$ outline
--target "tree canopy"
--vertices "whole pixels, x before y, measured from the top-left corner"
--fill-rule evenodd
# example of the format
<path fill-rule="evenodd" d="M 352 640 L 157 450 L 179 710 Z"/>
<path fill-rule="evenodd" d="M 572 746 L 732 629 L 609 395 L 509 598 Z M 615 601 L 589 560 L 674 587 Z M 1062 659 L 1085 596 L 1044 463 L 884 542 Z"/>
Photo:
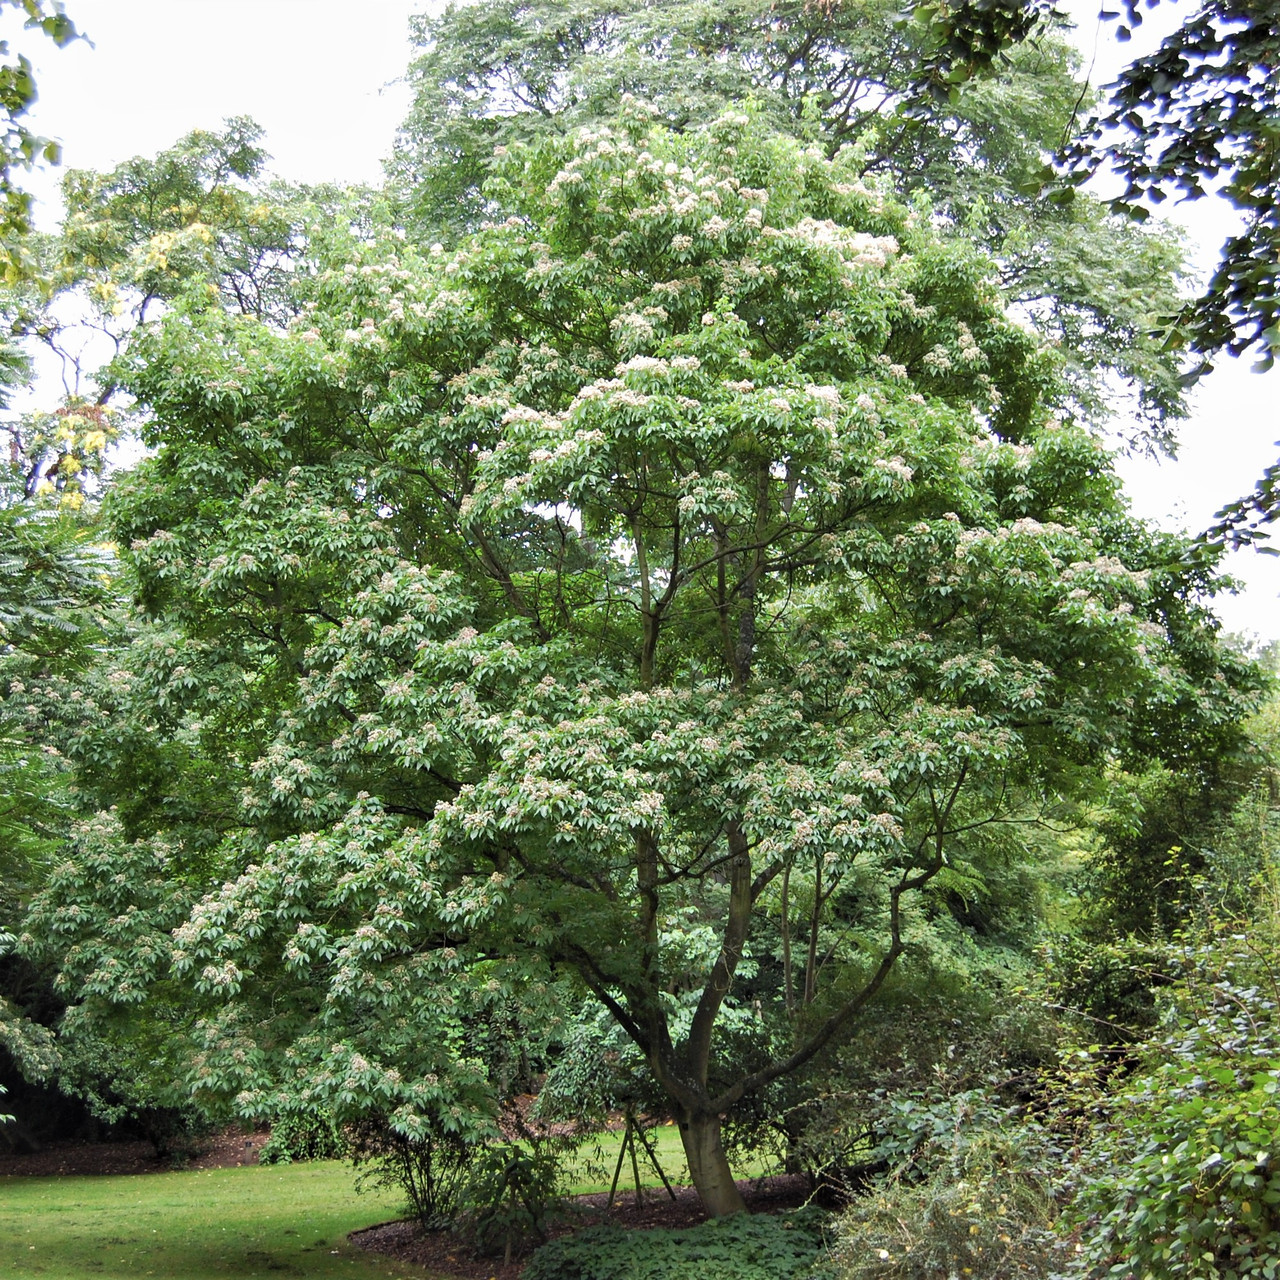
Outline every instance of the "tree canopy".
<path fill-rule="evenodd" d="M 634 100 L 614 122 L 500 147 L 485 197 L 495 216 L 449 248 L 420 246 L 367 204 L 314 222 L 290 276 L 294 315 L 287 327 L 193 287 L 138 332 L 109 375 L 146 409 L 153 455 L 116 488 L 111 521 L 151 621 L 90 694 L 49 685 L 99 816 L 87 823 L 34 905 L 22 946 L 62 956 L 62 991 L 102 1035 L 163 1008 L 170 1068 L 190 1049 L 189 1087 L 261 1115 L 306 1103 L 353 1116 L 377 1107 L 403 1132 L 483 1131 L 493 1095 L 467 1027 L 515 995 L 549 1037 L 564 1027 L 556 984 L 590 993 L 633 1041 L 681 1127 L 692 1177 L 712 1214 L 741 1208 L 721 1142 L 721 1116 L 814 1058 L 869 1004 L 893 969 L 946 937 L 949 893 L 998 875 L 1026 823 L 1103 785 L 1108 762 L 1176 759 L 1230 740 L 1257 677 L 1220 647 L 1204 599 L 1216 586 L 1180 543 L 1128 518 L 1105 453 L 1086 430 L 1056 416 L 1062 365 L 1051 349 L 1005 312 L 993 260 L 872 174 L 858 147 L 827 156 L 737 113 L 676 132 Z"/>
<path fill-rule="evenodd" d="M 966 81 L 941 98 L 923 93 L 918 78 L 937 41 L 928 23 L 905 20 L 896 3 L 822 5 L 751 0 L 731 5 L 598 0 L 572 5 L 490 1 L 450 7 L 415 26 L 422 52 L 408 72 L 416 96 L 390 171 L 415 229 L 436 239 L 490 216 L 482 190 L 494 147 L 609 118 L 623 92 L 652 103 L 669 126 L 680 130 L 747 102 L 776 129 L 821 145 L 829 155 L 847 143 L 860 147 L 866 173 L 890 176 L 900 193 L 926 192 L 934 211 L 996 256 L 1007 298 L 1068 355 L 1062 378 L 1076 410 L 1098 425 L 1111 418 L 1119 386 L 1129 386 L 1145 440 L 1169 443 L 1172 421 L 1182 413 L 1181 356 L 1163 346 L 1160 318 L 1177 310 L 1181 249 L 1165 234 L 1108 214 L 1101 204 L 1083 195 L 1068 204 L 1040 197 L 1046 165 L 1091 97 L 1069 45 L 1055 34 L 1010 50 L 998 72 Z"/>

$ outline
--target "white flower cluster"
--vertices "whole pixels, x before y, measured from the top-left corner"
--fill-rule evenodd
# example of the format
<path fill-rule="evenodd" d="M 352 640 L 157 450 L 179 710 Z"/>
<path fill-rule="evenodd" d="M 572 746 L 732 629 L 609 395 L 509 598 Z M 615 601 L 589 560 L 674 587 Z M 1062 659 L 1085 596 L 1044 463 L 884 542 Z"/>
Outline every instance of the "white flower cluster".
<path fill-rule="evenodd" d="M 690 291 L 700 291 L 703 283 L 701 277 L 695 275 L 676 280 L 656 283 L 652 285 L 652 292 L 673 297 L 677 297 L 682 293 Z M 677 236 L 672 239 L 672 247 L 677 249 L 681 247 L 678 242 L 689 238 Z M 690 246 L 684 245 L 685 249 Z"/>
<path fill-rule="evenodd" d="M 899 252 L 899 242 L 892 236 L 880 237 L 852 230 L 829 219 L 819 220 L 807 217 L 791 227 L 773 234 L 799 239 L 815 246 L 835 251 L 847 264 L 884 267 L 890 258 Z"/>
<path fill-rule="evenodd" d="M 501 421 L 503 425 L 509 425 L 515 423 L 541 423 L 544 419 L 544 414 L 537 410 L 527 406 L 518 404 L 508 409 L 503 415 Z"/>
<path fill-rule="evenodd" d="M 952 369 L 953 363 L 950 353 L 943 344 L 937 344 L 923 356 L 923 362 L 928 369 L 938 375 Z"/>
<path fill-rule="evenodd" d="M 1062 573 L 1062 581 L 1069 582 L 1082 578 L 1101 580 L 1142 592 L 1147 589 L 1149 581 L 1149 570 L 1132 570 L 1116 557 L 1103 555 L 1071 563 Z"/>
<path fill-rule="evenodd" d="M 636 355 L 615 367 L 615 373 L 620 377 L 629 372 L 647 373 L 656 376 L 665 376 L 670 370 L 670 366 L 667 361 L 659 358 L 642 355 Z"/>
<path fill-rule="evenodd" d="M 984 357 L 969 327 L 963 322 L 959 322 L 957 344 L 959 357 L 962 362 L 971 364 L 981 362 Z"/>
<path fill-rule="evenodd" d="M 633 311 L 623 311 L 612 319 L 610 327 L 619 346 L 622 350 L 636 351 L 652 342 L 656 333 L 652 317 Z"/>
<path fill-rule="evenodd" d="M 905 379 L 908 371 L 905 365 L 893 362 L 889 355 L 882 353 L 875 357 L 875 364 L 888 372 L 890 376 L 896 379 Z"/>
<path fill-rule="evenodd" d="M 833 184 L 833 189 L 838 195 L 855 197 L 865 202 L 865 207 L 871 212 L 876 214 L 883 213 L 885 206 L 885 198 L 880 192 L 868 187 L 864 181 L 859 179 L 849 183 L 839 182 Z"/>
<path fill-rule="evenodd" d="M 833 407 L 839 407 L 841 403 L 840 391 L 834 385 L 817 385 L 809 384 L 804 387 L 805 393 L 813 398 Z"/>
<path fill-rule="evenodd" d="M 900 479 L 905 482 L 911 481 L 914 475 L 914 471 L 900 455 L 894 455 L 887 459 L 876 459 L 873 464 L 876 469 L 882 472 L 887 473 Z"/>

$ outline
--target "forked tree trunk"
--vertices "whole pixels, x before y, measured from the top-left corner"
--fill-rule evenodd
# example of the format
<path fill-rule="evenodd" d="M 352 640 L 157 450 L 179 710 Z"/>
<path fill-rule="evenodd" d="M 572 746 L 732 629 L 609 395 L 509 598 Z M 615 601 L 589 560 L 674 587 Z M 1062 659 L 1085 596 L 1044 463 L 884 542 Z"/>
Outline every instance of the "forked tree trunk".
<path fill-rule="evenodd" d="M 703 1206 L 711 1217 L 721 1217 L 746 1211 L 746 1205 L 736 1185 L 726 1157 L 722 1141 L 720 1117 L 713 1113 L 699 1113 L 682 1117 L 680 1124 L 681 1136 L 690 1174 Z"/>

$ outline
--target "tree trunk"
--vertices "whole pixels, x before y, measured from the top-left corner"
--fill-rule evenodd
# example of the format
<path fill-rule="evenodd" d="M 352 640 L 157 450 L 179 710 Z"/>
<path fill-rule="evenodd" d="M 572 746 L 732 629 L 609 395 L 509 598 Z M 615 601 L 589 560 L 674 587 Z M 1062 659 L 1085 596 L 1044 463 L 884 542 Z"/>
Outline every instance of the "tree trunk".
<path fill-rule="evenodd" d="M 681 1136 L 690 1174 L 703 1206 L 711 1217 L 721 1217 L 746 1211 L 746 1205 L 735 1183 L 723 1148 L 720 1117 L 713 1113 L 698 1113 L 685 1116 L 680 1123 Z"/>

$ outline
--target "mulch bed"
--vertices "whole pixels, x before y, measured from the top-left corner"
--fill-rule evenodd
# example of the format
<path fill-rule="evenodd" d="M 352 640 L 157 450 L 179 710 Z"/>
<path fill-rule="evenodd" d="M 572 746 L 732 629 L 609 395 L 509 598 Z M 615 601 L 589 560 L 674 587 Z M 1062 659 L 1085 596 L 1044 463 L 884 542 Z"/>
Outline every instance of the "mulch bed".
<path fill-rule="evenodd" d="M 361 1248 L 459 1280 L 519 1280 L 527 1257 L 504 1264 L 500 1258 L 475 1258 L 467 1245 L 446 1232 L 423 1232 L 414 1220 L 384 1223 L 351 1234 L 350 1240 Z M 682 1228 L 704 1221 L 706 1217 L 693 1187 L 677 1187 L 674 1203 L 664 1190 L 646 1191 L 642 1202 L 637 1205 L 634 1191 L 617 1196 L 612 1211 L 605 1215 L 608 1196 L 604 1193 L 579 1197 L 572 1201 L 573 1215 L 553 1228 L 550 1235 L 561 1235 L 608 1220 L 625 1229 Z M 751 1212 L 778 1213 L 801 1206 L 809 1196 L 809 1185 L 803 1177 L 787 1175 L 737 1183 Z"/>
<path fill-rule="evenodd" d="M 174 1166 L 168 1159 L 157 1156 L 154 1146 L 146 1141 L 52 1143 L 35 1153 L 22 1154 L 0 1153 L 0 1176 L 113 1175 L 170 1172 Z M 269 1135 L 267 1130 L 248 1132 L 234 1127 L 205 1139 L 203 1153 L 182 1166 L 192 1170 L 212 1169 L 257 1164 L 259 1150 Z"/>

